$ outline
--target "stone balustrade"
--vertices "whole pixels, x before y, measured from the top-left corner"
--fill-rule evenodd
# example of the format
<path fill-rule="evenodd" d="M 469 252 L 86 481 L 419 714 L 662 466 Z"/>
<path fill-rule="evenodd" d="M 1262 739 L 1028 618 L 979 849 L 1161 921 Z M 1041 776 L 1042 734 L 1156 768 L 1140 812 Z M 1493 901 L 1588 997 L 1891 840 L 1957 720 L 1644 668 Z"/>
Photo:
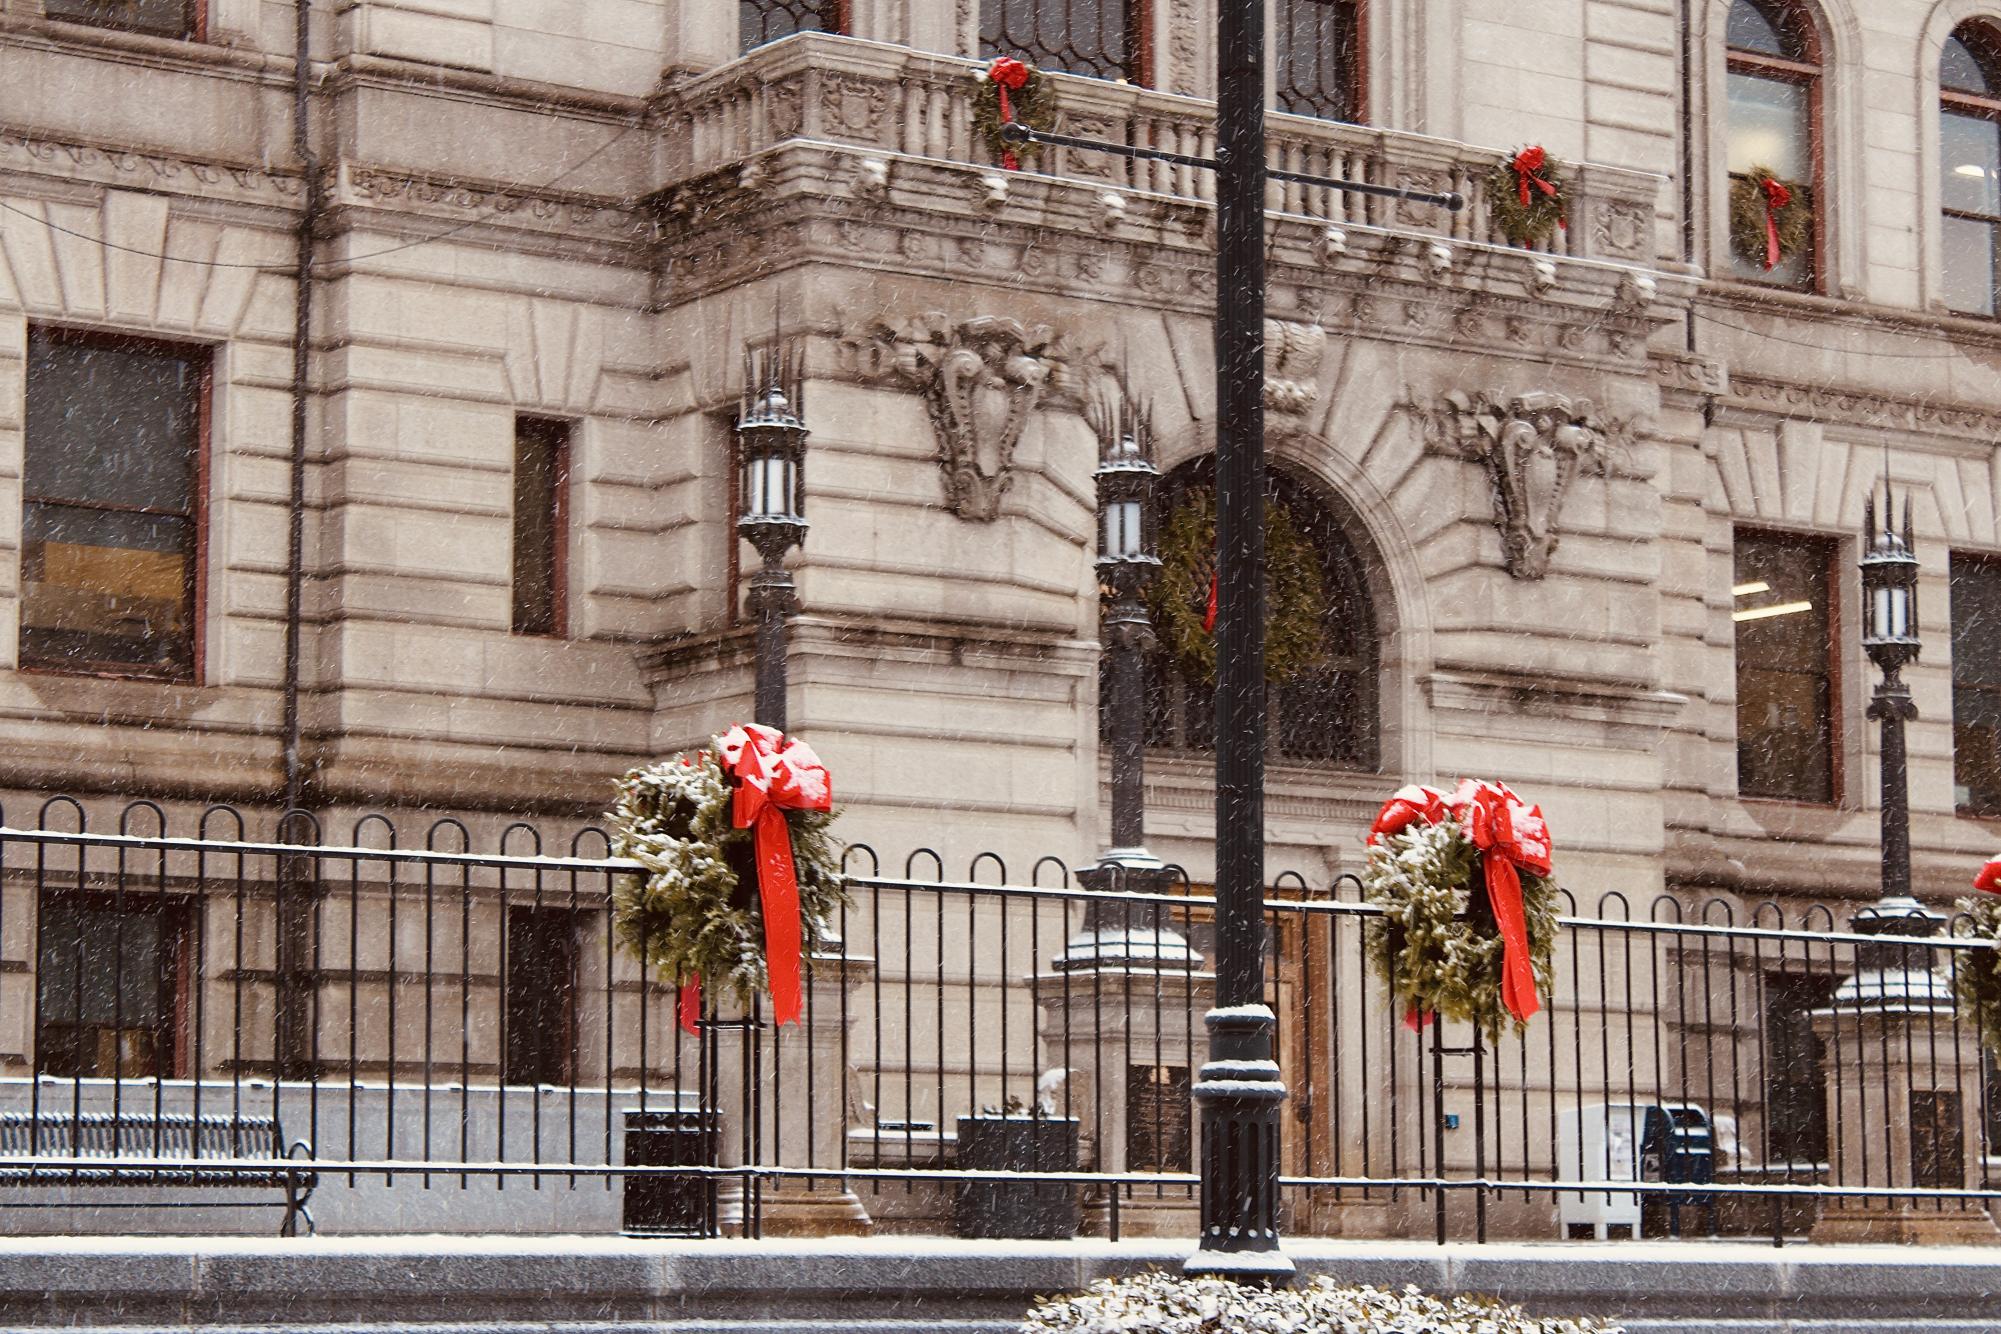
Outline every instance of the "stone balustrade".
<path fill-rule="evenodd" d="M 719 68 L 663 86 L 650 104 L 659 137 L 662 188 L 729 167 L 785 140 L 805 139 L 910 157 L 998 168 L 990 146 L 975 124 L 976 100 L 986 95 L 976 62 L 900 47 L 820 34 L 802 34 L 757 50 Z M 1268 192 L 1271 209 L 1341 227 L 1357 226 L 1426 233 L 1457 242 L 1505 245 L 1487 209 L 1483 181 L 1510 150 L 1276 113 L 1267 122 L 1270 166 L 1278 169 L 1435 193 L 1458 192 L 1469 202 L 1462 212 L 1334 188 L 1273 181 Z M 1214 152 L 1214 104 L 1119 83 L 1044 72 L 1060 133 L 1199 156 Z M 1660 180 L 1651 174 L 1581 162 L 1568 165 L 1569 223 L 1546 247 L 1556 255 L 1643 264 L 1655 258 L 1654 218 Z M 1045 145 L 1026 157 L 1024 170 L 1109 189 L 1137 191 L 1206 206 L 1214 199 L 1211 172 L 1185 165 Z"/>

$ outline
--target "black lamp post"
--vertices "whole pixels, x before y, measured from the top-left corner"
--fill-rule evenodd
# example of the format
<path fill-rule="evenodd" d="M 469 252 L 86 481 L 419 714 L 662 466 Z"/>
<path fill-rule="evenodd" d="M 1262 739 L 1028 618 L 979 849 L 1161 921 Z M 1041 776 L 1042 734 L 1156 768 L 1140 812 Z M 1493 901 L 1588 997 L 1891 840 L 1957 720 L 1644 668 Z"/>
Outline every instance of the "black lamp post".
<path fill-rule="evenodd" d="M 775 341 L 768 349 L 746 350 L 743 398 L 735 428 L 738 451 L 738 532 L 753 544 L 763 563 L 749 578 L 748 606 L 757 619 L 755 721 L 784 731 L 787 709 L 786 618 L 797 609 L 794 580 L 783 564 L 784 553 L 802 541 L 808 525 L 804 517 L 804 463 L 807 429 L 803 421 L 802 352 L 798 345 Z"/>
<path fill-rule="evenodd" d="M 1152 432 L 1149 414 L 1122 393 L 1101 401 L 1093 415 L 1101 448 L 1096 476 L 1100 526 L 1097 572 L 1112 601 L 1105 622 L 1105 650 L 1108 655 L 1112 768 L 1111 847 L 1102 860 L 1106 864 L 1159 865 L 1144 849 L 1144 653 L 1151 639 L 1151 623 L 1143 596 L 1160 568 L 1153 500 L 1160 476 L 1152 460 Z"/>
<path fill-rule="evenodd" d="M 1875 500 L 1872 495 L 1865 513 L 1865 551 L 1860 562 L 1865 651 L 1882 673 L 1866 715 L 1879 721 L 1881 732 L 1881 901 L 1870 913 L 1908 917 L 1923 911 L 1911 896 L 1908 784 L 1905 725 L 1917 716 L 1908 686 L 1901 678 L 1900 671 L 1918 657 L 1920 646 L 1917 595 L 1918 564 L 1913 547 L 1910 498 L 1906 495 L 1902 533 L 1895 528 L 1892 496 L 1886 483 L 1881 526 L 1877 524 Z"/>

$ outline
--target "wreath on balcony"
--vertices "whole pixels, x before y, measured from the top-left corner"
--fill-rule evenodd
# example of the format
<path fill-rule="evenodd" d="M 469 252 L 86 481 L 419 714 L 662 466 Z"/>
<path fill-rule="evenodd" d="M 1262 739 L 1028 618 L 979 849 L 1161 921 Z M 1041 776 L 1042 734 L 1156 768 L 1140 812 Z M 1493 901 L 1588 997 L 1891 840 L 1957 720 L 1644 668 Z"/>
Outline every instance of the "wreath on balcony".
<path fill-rule="evenodd" d="M 1052 131 L 1055 123 L 1054 100 L 1040 71 L 1013 57 L 1000 56 L 974 74 L 981 87 L 974 105 L 974 128 L 986 143 L 993 158 L 1008 170 L 1019 170 L 1021 159 L 1036 153 L 1041 146 L 1032 141 L 1015 143 L 1003 138 L 1000 128 L 1009 123 L 1019 123 L 1034 131 Z"/>
<path fill-rule="evenodd" d="M 1162 570 L 1149 591 L 1150 610 L 1181 672 L 1207 683 L 1215 681 L 1216 516 L 1214 494 L 1206 489 L 1194 489 L 1167 519 L 1160 540 Z M 1325 605 L 1321 558 L 1282 505 L 1268 499 L 1265 508 L 1267 603 L 1265 671 L 1269 683 L 1284 684 L 1316 666 L 1325 655 Z"/>
<path fill-rule="evenodd" d="M 1484 181 L 1489 213 L 1498 229 L 1510 244 L 1520 248 L 1546 245 L 1558 229 L 1567 228 L 1568 201 L 1562 164 L 1538 144 L 1525 147 L 1494 165 Z"/>
<path fill-rule="evenodd" d="M 1802 182 L 1782 179 L 1766 166 L 1753 166 L 1748 173 L 1732 177 L 1729 200 L 1729 234 L 1733 252 L 1743 260 L 1771 271 L 1802 251 L 1811 238 L 1812 200 L 1810 187 Z"/>
<path fill-rule="evenodd" d="M 1557 932 L 1558 888 L 1551 876 L 1551 840 L 1540 807 L 1527 805 L 1503 784 L 1464 779 L 1452 793 L 1416 786 L 1401 789 L 1383 806 L 1369 834 L 1363 881 L 1366 899 L 1383 911 L 1367 928 L 1375 966 L 1403 1008 L 1408 1026 L 1420 1028 L 1435 1016 L 1471 1021 L 1491 1040 L 1497 1040 L 1505 1024 L 1521 1033 L 1551 987 L 1553 947 Z"/>
<path fill-rule="evenodd" d="M 1960 900 L 1957 905 L 1965 915 L 1971 937 L 1991 944 L 1993 949 L 1955 952 L 1954 988 L 1960 1005 L 1974 1021 L 1985 1043 L 1997 1058 L 2001 1058 L 2001 856 L 1987 862 L 1974 881 L 1975 888 L 1984 892 L 1976 897 Z"/>
<path fill-rule="evenodd" d="M 625 945 L 662 979 L 682 988 L 681 1020 L 692 1028 L 702 986 L 719 989 L 748 1007 L 761 993 L 771 994 L 774 1023 L 797 1018 L 800 958 L 819 949 L 846 897 L 839 851 L 828 830 L 834 816 L 827 773 L 809 747 L 755 724 L 717 736 L 711 748 L 630 771 L 619 780 L 611 819 L 614 854 L 640 863 L 645 873 L 620 877 L 613 891 L 614 928 Z"/>

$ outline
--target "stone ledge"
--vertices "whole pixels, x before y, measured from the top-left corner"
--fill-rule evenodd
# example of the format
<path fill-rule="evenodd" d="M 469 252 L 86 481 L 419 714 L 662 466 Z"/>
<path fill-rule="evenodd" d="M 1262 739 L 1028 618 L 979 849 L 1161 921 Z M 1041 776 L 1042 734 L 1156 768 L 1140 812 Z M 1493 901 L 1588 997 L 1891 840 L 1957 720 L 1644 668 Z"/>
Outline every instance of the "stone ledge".
<path fill-rule="evenodd" d="M 0 1320 L 12 1328 L 186 1329 L 216 1322 L 238 1330 L 283 1326 L 455 1334 L 562 1326 L 568 1334 L 635 1334 L 642 1329 L 778 1334 L 821 1329 L 867 1334 L 925 1330 L 979 1332 L 1011 1329 L 1036 1296 L 1072 1288 L 1100 1275 L 1176 1267 L 1189 1249 L 1178 1241 L 974 1243 L 920 1238 L 796 1242 L 646 1241 L 599 1237 L 323 1237 L 310 1239 L 48 1238 L 0 1242 Z M 1735 1243 L 1589 1243 L 1439 1247 L 1415 1242 L 1302 1241 L 1287 1247 L 1304 1275 L 1328 1274 L 1346 1281 L 1503 1295 L 1545 1312 L 1614 1316 L 1636 1334 L 1958 1334 L 1992 1329 L 2001 1293 L 2001 1255 L 1978 1249 L 1874 1247 L 1769 1248 Z"/>

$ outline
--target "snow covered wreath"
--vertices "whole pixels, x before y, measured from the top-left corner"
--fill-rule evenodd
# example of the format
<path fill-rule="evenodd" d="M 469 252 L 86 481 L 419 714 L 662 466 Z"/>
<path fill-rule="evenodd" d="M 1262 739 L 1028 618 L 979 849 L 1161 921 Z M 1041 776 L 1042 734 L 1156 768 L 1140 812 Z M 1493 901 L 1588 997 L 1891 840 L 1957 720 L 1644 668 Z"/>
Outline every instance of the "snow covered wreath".
<path fill-rule="evenodd" d="M 1984 864 L 1973 885 L 1982 892 L 1977 897 L 1960 900 L 1957 905 L 1965 915 L 1972 938 L 1990 943 L 1994 949 L 1957 952 L 1954 980 L 1956 996 L 1963 1010 L 1974 1019 L 1977 1030 L 1995 1057 L 2001 1058 L 2001 856 Z"/>
<path fill-rule="evenodd" d="M 1371 955 L 1414 1028 L 1436 1016 L 1473 1021 L 1490 1040 L 1497 1040 L 1505 1021 L 1521 1032 L 1550 988 L 1559 891 L 1551 875 L 1551 838 L 1539 806 L 1529 806 L 1502 784 L 1468 779 L 1449 794 L 1430 787 L 1403 787 L 1385 804 L 1372 826 L 1363 878 L 1366 898 L 1383 911 L 1370 925 Z"/>
<path fill-rule="evenodd" d="M 658 976 L 681 987 L 679 1021 L 693 1032 L 704 983 L 748 1005 L 768 989 L 775 1025 L 797 1020 L 802 1007 L 801 958 L 819 947 L 846 896 L 838 849 L 828 830 L 833 818 L 830 774 L 809 746 L 766 726 L 736 726 L 715 739 L 713 748 L 630 771 L 620 781 L 612 820 L 615 854 L 641 862 L 646 874 L 621 877 L 612 900 L 618 935 Z"/>

